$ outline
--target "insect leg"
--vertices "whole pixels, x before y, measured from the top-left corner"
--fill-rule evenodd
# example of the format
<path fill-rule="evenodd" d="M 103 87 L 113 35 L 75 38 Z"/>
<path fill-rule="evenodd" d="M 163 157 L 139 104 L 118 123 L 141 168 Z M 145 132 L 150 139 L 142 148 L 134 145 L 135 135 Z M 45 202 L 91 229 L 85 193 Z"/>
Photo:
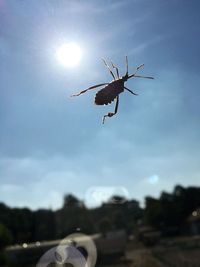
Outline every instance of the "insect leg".
<path fill-rule="evenodd" d="M 116 80 L 116 79 L 112 71 L 109 66 L 105 60 L 105 59 L 102 58 L 102 60 L 108 69 L 114 80 Z"/>
<path fill-rule="evenodd" d="M 124 90 L 125 89 L 134 95 L 139 95 L 135 93 L 131 90 L 124 86 Z"/>
<path fill-rule="evenodd" d="M 119 96 L 116 97 L 116 102 L 114 114 L 113 112 L 109 112 L 108 114 L 104 115 L 102 122 L 104 125 L 105 119 L 106 117 L 110 117 L 114 116 L 117 112 L 118 110 L 119 100 Z"/>
<path fill-rule="evenodd" d="M 76 94 L 70 96 L 72 97 L 79 96 L 79 95 L 84 93 L 88 91 L 96 88 L 97 87 L 104 86 L 102 85 L 106 85 L 109 83 L 102 83 L 104 84 L 100 84 L 92 86 L 84 90 L 83 90 Z"/>

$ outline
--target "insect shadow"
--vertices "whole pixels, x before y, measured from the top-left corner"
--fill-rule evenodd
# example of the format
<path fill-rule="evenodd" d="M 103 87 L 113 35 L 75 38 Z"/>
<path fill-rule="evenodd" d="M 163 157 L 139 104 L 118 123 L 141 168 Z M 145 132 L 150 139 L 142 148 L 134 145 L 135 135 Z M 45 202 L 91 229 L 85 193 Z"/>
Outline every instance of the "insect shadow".
<path fill-rule="evenodd" d="M 117 112 L 118 111 L 119 99 L 119 94 L 123 92 L 126 90 L 132 94 L 135 95 L 139 95 L 136 93 L 124 86 L 125 82 L 129 79 L 133 77 L 137 78 L 141 78 L 154 79 L 153 77 L 145 76 L 138 75 L 137 73 L 140 68 L 144 67 L 144 64 L 139 65 L 134 73 L 130 75 L 128 73 L 128 59 L 126 55 L 126 71 L 125 75 L 120 77 L 118 67 L 111 62 L 112 70 L 106 61 L 105 59 L 102 59 L 105 65 L 108 69 L 114 80 L 108 83 L 103 83 L 92 86 L 86 89 L 81 91 L 78 93 L 71 96 L 72 97 L 78 96 L 90 90 L 92 90 L 98 87 L 104 87 L 96 93 L 95 97 L 95 101 L 94 101 L 96 105 L 104 105 L 111 104 L 111 102 L 116 101 L 115 108 L 114 112 L 109 112 L 105 115 L 103 116 L 102 123 L 104 124 L 106 117 L 110 117 L 114 116 Z M 113 71 L 113 69 L 114 71 L 115 70 L 116 72 L 115 76 Z"/>

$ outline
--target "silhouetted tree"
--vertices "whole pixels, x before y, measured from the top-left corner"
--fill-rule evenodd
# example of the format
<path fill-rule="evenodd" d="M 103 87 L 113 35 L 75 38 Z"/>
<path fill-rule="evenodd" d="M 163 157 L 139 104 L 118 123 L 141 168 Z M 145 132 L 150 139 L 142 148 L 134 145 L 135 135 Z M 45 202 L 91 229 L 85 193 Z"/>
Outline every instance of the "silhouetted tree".
<path fill-rule="evenodd" d="M 1 222 L 0 225 L 0 250 L 4 249 L 4 248 L 10 244 L 11 244 L 12 240 L 12 235 L 8 228 L 4 225 Z"/>
<path fill-rule="evenodd" d="M 4 225 L 0 223 L 0 266 L 5 264 L 6 260 L 6 258 L 4 252 L 5 247 L 12 243 L 12 237 L 11 233 L 8 228 Z"/>
<path fill-rule="evenodd" d="M 71 195 L 66 195 L 64 199 L 64 203 L 62 208 L 56 212 L 56 222 L 57 236 L 61 238 L 66 235 L 76 231 L 77 229 L 81 229 L 81 231 L 85 231 L 87 233 L 91 233 L 91 232 L 93 228 L 92 221 L 90 217 L 89 210 L 85 207 L 84 203 L 77 198 L 70 194 Z"/>
<path fill-rule="evenodd" d="M 55 214 L 53 211 L 45 209 L 41 209 L 34 212 L 34 240 L 50 240 L 55 238 L 56 231 L 56 227 Z"/>
<path fill-rule="evenodd" d="M 200 208 L 200 188 L 196 187 L 191 187 L 185 188 L 177 184 L 172 193 L 162 192 L 158 199 L 150 197 L 145 197 L 145 209 L 140 208 L 138 200 L 128 200 L 121 196 L 112 196 L 107 203 L 104 203 L 99 207 L 88 209 L 81 200 L 71 194 L 65 196 L 62 208 L 56 211 L 45 209 L 41 209 L 36 211 L 32 211 L 27 208 L 11 208 L 0 202 L 0 222 L 9 229 L 13 238 L 13 243 L 30 242 L 40 240 L 49 240 L 57 238 L 62 238 L 69 234 L 79 229 L 83 232 L 90 234 L 107 229 L 111 230 L 118 229 L 124 229 L 127 233 L 131 233 L 137 230 L 138 221 L 143 222 L 160 230 L 166 235 L 173 234 L 180 234 L 186 223 L 188 217 L 196 210 Z"/>
<path fill-rule="evenodd" d="M 75 208 L 84 206 L 84 203 L 74 196 L 70 194 L 69 194 L 64 197 L 64 201 L 63 208 Z"/>
<path fill-rule="evenodd" d="M 146 197 L 145 200 L 145 221 L 146 223 L 151 225 L 157 228 L 159 228 L 162 223 L 162 210 L 160 201 L 154 198 L 150 197 Z"/>
<path fill-rule="evenodd" d="M 99 220 L 99 230 L 104 236 L 108 231 L 112 230 L 112 227 L 110 219 L 108 217 L 104 217 L 100 222 Z"/>

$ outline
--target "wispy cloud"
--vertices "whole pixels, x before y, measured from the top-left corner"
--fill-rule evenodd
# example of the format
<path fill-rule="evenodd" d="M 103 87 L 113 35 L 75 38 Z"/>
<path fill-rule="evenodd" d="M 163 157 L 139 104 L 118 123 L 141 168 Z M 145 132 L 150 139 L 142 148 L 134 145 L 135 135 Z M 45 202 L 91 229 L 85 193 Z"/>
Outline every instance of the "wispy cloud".
<path fill-rule="evenodd" d="M 160 42 L 166 41 L 169 36 L 165 35 L 158 35 L 160 36 L 155 36 L 155 37 L 149 40 L 150 39 L 145 40 L 140 44 L 139 45 L 135 45 L 135 47 L 131 49 L 129 53 L 130 55 L 134 55 L 142 53 L 144 53 L 145 50 L 148 49 L 148 51 L 152 48 L 150 47 Z"/>

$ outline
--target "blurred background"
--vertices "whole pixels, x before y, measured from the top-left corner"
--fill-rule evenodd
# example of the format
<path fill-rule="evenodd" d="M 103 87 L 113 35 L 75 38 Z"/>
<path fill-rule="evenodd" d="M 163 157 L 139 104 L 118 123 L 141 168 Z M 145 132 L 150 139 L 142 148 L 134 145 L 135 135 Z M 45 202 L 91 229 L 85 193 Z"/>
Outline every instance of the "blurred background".
<path fill-rule="evenodd" d="M 189 1 L 183 0 L 104 0 L 100 1 L 58 0 L 29 1 L 21 0 L 0 0 L 0 186 L 0 266 L 35 265 L 42 254 L 53 246 L 57 246 L 61 240 L 71 233 L 85 233 L 94 240 L 97 248 L 97 265 L 106 265 L 108 258 L 113 260 L 109 264 L 124 266 L 199 266 L 200 226 L 200 171 L 199 167 L 200 149 L 199 137 L 200 133 L 199 51 L 200 43 L 199 14 L 200 4 L 198 0 Z M 129 62 L 129 73 L 133 74 L 137 66 L 144 63 L 144 68 L 140 70 L 140 75 L 153 76 L 154 80 L 132 78 L 126 83 L 127 87 L 140 95 L 134 96 L 126 92 L 120 95 L 118 115 L 108 119 L 102 126 L 102 116 L 114 110 L 114 104 L 106 106 L 94 106 L 94 97 L 99 88 L 90 91 L 76 98 L 70 98 L 71 95 L 96 84 L 109 82 L 113 79 L 101 59 L 111 60 L 119 67 L 120 75 L 124 75 L 126 70 L 125 60 L 127 54 Z"/>

